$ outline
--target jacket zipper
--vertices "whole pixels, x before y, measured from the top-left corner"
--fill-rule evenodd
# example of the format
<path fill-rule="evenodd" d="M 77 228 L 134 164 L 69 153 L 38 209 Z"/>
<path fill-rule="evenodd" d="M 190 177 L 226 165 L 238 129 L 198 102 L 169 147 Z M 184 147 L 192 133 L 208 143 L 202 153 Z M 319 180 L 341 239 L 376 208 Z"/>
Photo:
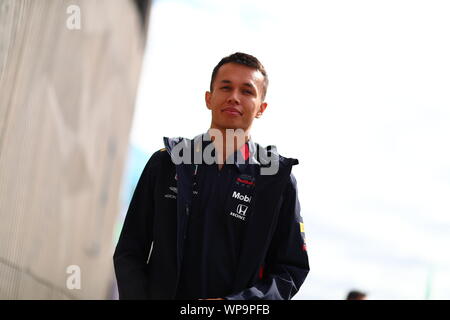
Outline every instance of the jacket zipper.
<path fill-rule="evenodd" d="M 188 221 L 186 221 L 183 232 L 183 240 L 186 240 L 187 234 L 187 225 Z M 190 212 L 189 211 L 189 207 L 187 204 L 185 208 L 186 215 L 186 219 L 189 219 Z"/>

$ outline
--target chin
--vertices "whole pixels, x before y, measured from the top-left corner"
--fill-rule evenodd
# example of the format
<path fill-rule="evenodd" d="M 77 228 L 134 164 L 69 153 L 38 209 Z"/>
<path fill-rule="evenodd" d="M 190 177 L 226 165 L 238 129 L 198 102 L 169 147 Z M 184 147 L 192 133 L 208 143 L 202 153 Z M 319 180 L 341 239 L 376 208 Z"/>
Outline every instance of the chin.
<path fill-rule="evenodd" d="M 228 118 L 227 120 L 218 122 L 218 124 L 216 121 L 216 127 L 219 129 L 225 130 L 226 129 L 231 129 L 235 130 L 240 129 L 245 131 L 249 128 L 241 123 L 241 121 L 230 121 Z"/>
<path fill-rule="evenodd" d="M 225 124 L 224 128 L 229 129 L 235 129 L 233 130 L 240 129 L 245 130 L 243 126 L 238 124 L 232 123 L 228 123 L 230 124 Z"/>

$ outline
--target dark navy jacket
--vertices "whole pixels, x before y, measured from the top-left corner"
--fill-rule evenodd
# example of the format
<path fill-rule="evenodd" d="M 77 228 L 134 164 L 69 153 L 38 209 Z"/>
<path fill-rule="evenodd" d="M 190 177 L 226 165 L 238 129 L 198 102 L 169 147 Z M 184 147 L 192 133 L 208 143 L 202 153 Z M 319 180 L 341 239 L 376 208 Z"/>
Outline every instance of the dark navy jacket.
<path fill-rule="evenodd" d="M 173 148 L 181 143 L 190 148 L 192 161 L 195 153 L 194 139 L 175 138 L 175 139 L 164 138 L 165 148 L 153 154 L 144 169 L 134 192 L 114 255 L 114 264 L 120 299 L 175 299 L 183 255 L 183 247 L 192 200 L 192 182 L 195 165 L 183 163 L 174 165 Z M 291 172 L 292 166 L 299 163 L 296 159 L 282 157 L 269 147 L 265 149 L 251 141 L 250 156 L 262 173 L 263 168 L 271 165 L 268 161 L 278 161 L 278 170 L 276 174 L 270 175 L 260 174 L 256 175 L 253 205 L 253 213 L 247 224 L 234 283 L 234 290 L 224 298 L 232 300 L 251 299 L 291 299 L 298 291 L 309 271 L 309 265 L 295 179 Z M 164 196 L 176 174 L 177 201 L 169 201 Z"/>

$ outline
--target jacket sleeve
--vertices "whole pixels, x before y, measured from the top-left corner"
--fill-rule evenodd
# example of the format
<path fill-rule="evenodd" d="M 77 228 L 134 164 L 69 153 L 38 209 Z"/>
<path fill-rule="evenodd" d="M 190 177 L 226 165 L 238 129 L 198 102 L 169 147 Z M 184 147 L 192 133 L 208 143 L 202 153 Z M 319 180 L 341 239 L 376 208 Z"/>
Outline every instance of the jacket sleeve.
<path fill-rule="evenodd" d="M 147 163 L 139 179 L 131 200 L 117 245 L 114 254 L 113 259 L 119 294 L 119 299 L 144 299 L 148 298 L 148 286 L 147 261 L 153 237 L 152 233 L 153 227 L 152 228 L 154 178 L 156 152 Z"/>
<path fill-rule="evenodd" d="M 273 300 L 280 300 L 291 299 L 298 291 L 305 279 L 309 271 L 309 265 L 305 239 L 303 222 L 300 212 L 300 204 L 298 199 L 296 179 L 292 173 L 290 179 L 283 193 L 282 205 L 274 235 L 267 254 L 264 265 L 259 272 L 259 280 L 252 286 L 242 291 L 225 297 L 227 300 L 254 300 L 258 299 Z"/>

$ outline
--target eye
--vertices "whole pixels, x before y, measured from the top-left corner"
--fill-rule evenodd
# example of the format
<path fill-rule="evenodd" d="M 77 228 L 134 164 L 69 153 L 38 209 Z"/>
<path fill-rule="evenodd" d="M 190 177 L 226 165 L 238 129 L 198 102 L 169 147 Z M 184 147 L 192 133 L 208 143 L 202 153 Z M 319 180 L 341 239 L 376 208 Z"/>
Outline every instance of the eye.
<path fill-rule="evenodd" d="M 244 90 L 243 92 L 246 94 L 253 95 L 253 91 L 249 90 Z"/>
<path fill-rule="evenodd" d="M 219 89 L 222 89 L 229 90 L 230 88 L 230 86 L 224 86 Z"/>

